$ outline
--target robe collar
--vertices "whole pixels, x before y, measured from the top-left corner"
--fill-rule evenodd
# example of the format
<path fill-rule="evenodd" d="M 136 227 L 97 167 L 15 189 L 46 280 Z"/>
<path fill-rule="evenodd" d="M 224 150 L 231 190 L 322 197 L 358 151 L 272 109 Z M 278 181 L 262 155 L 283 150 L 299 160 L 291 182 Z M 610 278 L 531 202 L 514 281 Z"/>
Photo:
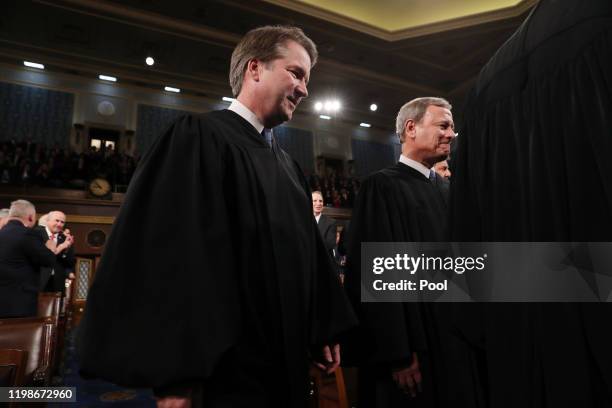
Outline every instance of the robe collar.
<path fill-rule="evenodd" d="M 240 116 L 248 122 L 254 127 L 257 132 L 261 134 L 263 129 L 264 129 L 264 125 L 260 122 L 256 115 L 242 103 L 235 98 L 227 109 L 234 112 Z"/>
<path fill-rule="evenodd" d="M 416 170 L 420 173 L 426 178 L 429 179 L 430 169 L 429 169 L 421 163 L 418 162 L 407 157 L 402 154 L 400 157 L 399 162 L 408 166 Z"/>

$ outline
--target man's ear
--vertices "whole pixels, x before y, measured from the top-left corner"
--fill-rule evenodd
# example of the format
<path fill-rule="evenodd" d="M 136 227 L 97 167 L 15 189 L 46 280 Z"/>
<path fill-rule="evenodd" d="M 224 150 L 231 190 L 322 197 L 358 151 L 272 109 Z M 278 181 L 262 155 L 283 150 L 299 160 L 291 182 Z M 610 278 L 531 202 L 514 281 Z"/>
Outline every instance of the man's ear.
<path fill-rule="evenodd" d="M 260 78 L 260 75 L 263 63 L 260 61 L 256 59 L 252 59 L 248 61 L 247 65 L 246 72 L 254 81 L 258 82 Z"/>
<path fill-rule="evenodd" d="M 413 119 L 408 119 L 406 122 L 404 129 L 404 139 L 410 138 L 413 139 L 416 137 L 416 123 Z"/>

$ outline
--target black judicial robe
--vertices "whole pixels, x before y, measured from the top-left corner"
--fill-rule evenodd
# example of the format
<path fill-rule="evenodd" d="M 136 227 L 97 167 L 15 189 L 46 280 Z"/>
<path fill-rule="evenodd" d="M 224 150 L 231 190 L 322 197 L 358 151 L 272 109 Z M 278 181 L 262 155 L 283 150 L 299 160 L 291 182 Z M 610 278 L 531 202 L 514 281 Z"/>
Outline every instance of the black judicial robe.
<path fill-rule="evenodd" d="M 202 115 L 186 116 L 176 121 L 166 133 L 158 139 L 143 158 L 132 181 L 108 242 L 88 297 L 79 339 L 82 374 L 133 387 L 168 387 L 211 381 L 210 393 L 228 391 L 236 399 L 253 406 L 302 406 L 306 402 L 308 355 L 310 347 L 319 348 L 356 323 L 354 315 L 341 288 L 312 216 L 310 192 L 298 165 L 275 144 L 272 150 L 249 123 L 232 111 L 224 110 Z M 253 395 L 241 389 L 244 383 L 220 385 L 216 375 L 224 372 L 230 382 L 238 373 L 227 372 L 227 363 L 260 385 Z M 277 400 L 267 400 L 273 393 Z"/>
<path fill-rule="evenodd" d="M 349 249 L 345 286 L 360 321 L 360 326 L 349 334 L 343 344 L 345 364 L 360 366 L 360 407 L 392 408 L 409 406 L 424 407 L 480 407 L 482 403 L 478 379 L 474 377 L 476 362 L 466 344 L 454 334 L 453 317 L 457 305 L 449 303 L 360 303 L 360 263 L 362 242 L 432 242 L 447 241 L 447 210 L 443 186 L 437 185 L 409 166 L 399 163 L 394 166 L 375 173 L 364 180 L 356 200 L 349 233 Z M 399 391 L 392 379 L 392 368 L 408 366 L 413 352 L 417 352 L 423 376 L 423 392 L 413 399 Z"/>
<path fill-rule="evenodd" d="M 464 122 L 453 159 L 453 181 L 451 186 L 452 238 L 458 241 L 544 241 L 575 242 L 612 241 L 612 162 L 609 158 L 612 146 L 612 4 L 609 0 L 542 0 L 519 29 L 501 48 L 482 70 L 466 104 Z M 482 304 L 483 325 L 467 324 L 465 334 L 486 352 L 491 407 L 612 407 L 612 309 L 610 304 L 536 304 Z"/>

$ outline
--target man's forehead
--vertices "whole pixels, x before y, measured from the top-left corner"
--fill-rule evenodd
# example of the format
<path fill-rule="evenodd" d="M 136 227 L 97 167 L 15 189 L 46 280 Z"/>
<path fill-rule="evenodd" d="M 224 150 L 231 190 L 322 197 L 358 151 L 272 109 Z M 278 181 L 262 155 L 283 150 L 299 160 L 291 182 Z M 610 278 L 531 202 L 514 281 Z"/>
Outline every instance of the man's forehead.
<path fill-rule="evenodd" d="M 296 42 L 289 39 L 285 44 L 280 47 L 280 51 L 281 50 L 279 59 L 283 59 L 288 60 L 289 63 L 294 63 L 298 65 L 305 70 L 307 75 L 310 73 L 311 65 L 311 60 L 310 56 L 307 51 L 303 46 Z"/>
<path fill-rule="evenodd" d="M 433 105 L 429 105 L 424 116 L 428 116 L 432 118 L 432 120 L 448 120 L 452 122 L 452 114 L 450 110 L 446 108 L 438 106 Z"/>
<path fill-rule="evenodd" d="M 65 221 L 65 214 L 64 214 L 61 212 L 51 212 L 49 216 L 52 220 L 57 221 Z"/>

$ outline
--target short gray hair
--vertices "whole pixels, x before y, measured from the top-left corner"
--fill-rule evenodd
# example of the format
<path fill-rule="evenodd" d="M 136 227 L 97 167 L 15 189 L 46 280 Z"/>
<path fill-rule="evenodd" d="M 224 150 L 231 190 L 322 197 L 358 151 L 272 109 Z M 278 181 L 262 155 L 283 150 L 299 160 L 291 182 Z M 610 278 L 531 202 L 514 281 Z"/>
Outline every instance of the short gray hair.
<path fill-rule="evenodd" d="M 412 120 L 417 123 L 421 121 L 426 112 L 428 107 L 433 105 L 451 110 L 452 106 L 446 99 L 438 97 L 419 97 L 421 98 L 416 98 L 408 102 L 401 107 L 398 113 L 396 121 L 396 132 L 400 140 L 400 143 L 404 143 L 404 139 L 403 135 L 405 126 L 408 120 Z"/>
<path fill-rule="evenodd" d="M 309 56 L 311 61 L 311 69 L 316 63 L 318 56 L 317 47 L 312 40 L 306 36 L 300 28 L 285 26 L 263 26 L 250 31 L 243 37 L 234 50 L 231 57 L 229 79 L 230 84 L 234 98 L 240 94 L 244 77 L 248 62 L 254 58 L 266 63 L 284 56 L 285 46 L 288 41 L 294 41 L 305 49 Z"/>
<path fill-rule="evenodd" d="M 46 227 L 47 225 L 49 214 L 50 213 L 48 213 L 41 216 L 38 221 L 38 225 Z"/>
<path fill-rule="evenodd" d="M 25 218 L 32 214 L 36 214 L 35 206 L 29 201 L 20 199 L 12 202 L 9 211 L 9 217 Z"/>

